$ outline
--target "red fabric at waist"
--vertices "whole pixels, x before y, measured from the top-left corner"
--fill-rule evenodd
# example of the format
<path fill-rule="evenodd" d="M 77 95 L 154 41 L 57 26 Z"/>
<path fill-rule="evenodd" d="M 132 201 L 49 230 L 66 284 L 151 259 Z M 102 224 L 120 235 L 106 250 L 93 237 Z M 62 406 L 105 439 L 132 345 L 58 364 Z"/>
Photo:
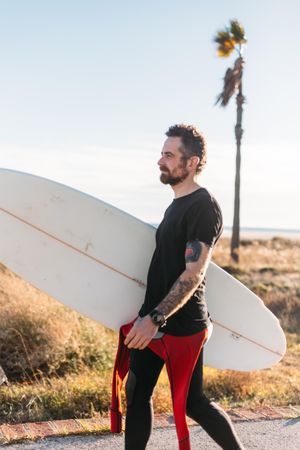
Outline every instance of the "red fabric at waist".
<path fill-rule="evenodd" d="M 147 346 L 165 362 L 169 378 L 173 404 L 174 417 L 179 444 L 179 450 L 190 450 L 189 430 L 187 426 L 185 413 L 187 397 L 192 373 L 203 345 L 207 337 L 207 328 L 202 331 L 190 336 L 173 336 L 165 334 L 161 339 L 152 339 Z M 119 345 L 116 357 L 113 377 L 111 411 L 111 432 L 121 432 L 122 427 L 121 389 L 123 381 L 129 369 L 129 360 L 130 350 L 125 346 L 124 342 L 125 338 L 135 322 L 133 321 L 121 327 L 119 335 Z"/>

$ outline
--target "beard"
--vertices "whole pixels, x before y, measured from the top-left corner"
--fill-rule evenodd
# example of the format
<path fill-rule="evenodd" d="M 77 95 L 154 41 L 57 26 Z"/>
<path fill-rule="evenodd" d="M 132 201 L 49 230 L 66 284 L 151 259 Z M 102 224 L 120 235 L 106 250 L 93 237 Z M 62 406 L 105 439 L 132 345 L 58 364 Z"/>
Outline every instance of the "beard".
<path fill-rule="evenodd" d="M 187 170 L 185 165 L 182 165 L 176 168 L 175 174 L 172 174 L 166 167 L 162 166 L 160 169 L 166 171 L 163 173 L 161 173 L 160 177 L 160 181 L 164 184 L 168 184 L 172 186 L 176 185 L 182 182 L 186 179 L 189 174 L 188 170 Z"/>

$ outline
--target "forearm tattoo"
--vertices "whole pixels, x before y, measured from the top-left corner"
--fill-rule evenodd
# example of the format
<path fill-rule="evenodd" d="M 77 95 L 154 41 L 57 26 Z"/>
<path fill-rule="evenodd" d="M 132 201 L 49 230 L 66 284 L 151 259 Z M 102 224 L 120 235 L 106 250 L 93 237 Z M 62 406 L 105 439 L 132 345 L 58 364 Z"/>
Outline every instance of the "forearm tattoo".
<path fill-rule="evenodd" d="M 210 249 L 207 245 L 199 241 L 189 241 L 186 246 L 185 259 L 186 263 L 196 263 L 197 271 L 185 271 L 176 281 L 173 285 L 168 294 L 156 308 L 167 318 L 183 306 L 190 298 L 204 278 L 205 272 L 209 261 Z"/>
<path fill-rule="evenodd" d="M 187 278 L 183 278 L 183 274 L 173 285 L 167 296 L 164 298 L 157 308 L 166 318 L 168 317 L 182 307 L 189 299 L 198 286 L 201 278 L 197 275 L 190 276 Z"/>

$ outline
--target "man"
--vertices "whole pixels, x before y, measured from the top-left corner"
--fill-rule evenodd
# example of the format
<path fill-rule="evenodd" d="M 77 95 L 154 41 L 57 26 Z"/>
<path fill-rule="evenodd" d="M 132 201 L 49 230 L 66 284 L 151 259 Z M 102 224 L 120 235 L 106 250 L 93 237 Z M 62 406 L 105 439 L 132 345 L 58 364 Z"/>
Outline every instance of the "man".
<path fill-rule="evenodd" d="M 171 336 L 168 342 L 175 342 L 175 350 L 183 340 L 195 336 L 199 336 L 198 353 L 187 378 L 188 390 L 186 397 L 183 401 L 187 415 L 200 424 L 215 441 L 224 449 L 232 450 L 243 448 L 226 413 L 217 405 L 207 399 L 203 393 L 202 382 L 203 354 L 200 350 L 212 328 L 204 297 L 205 285 L 205 273 L 211 257 L 213 247 L 220 236 L 222 229 L 222 215 L 218 204 L 212 195 L 197 183 L 196 178 L 206 164 L 206 146 L 203 136 L 195 127 L 186 125 L 176 125 L 169 128 L 158 164 L 161 173 L 160 178 L 161 182 L 170 185 L 176 197 L 166 211 L 156 235 L 156 247 L 149 269 L 145 299 L 138 318 L 129 331 L 124 342 L 130 350 L 130 368 L 126 386 L 127 408 L 125 436 L 125 450 L 145 450 L 151 431 L 153 413 L 151 395 L 165 361 L 153 350 L 157 338 L 161 340 Z M 168 366 L 169 378 L 171 372 L 179 369 L 179 365 L 172 367 L 172 360 Z M 182 365 L 188 364 L 187 357 L 182 350 Z M 174 387 L 171 395 L 176 396 Z M 179 448 L 191 448 L 187 445 Z"/>

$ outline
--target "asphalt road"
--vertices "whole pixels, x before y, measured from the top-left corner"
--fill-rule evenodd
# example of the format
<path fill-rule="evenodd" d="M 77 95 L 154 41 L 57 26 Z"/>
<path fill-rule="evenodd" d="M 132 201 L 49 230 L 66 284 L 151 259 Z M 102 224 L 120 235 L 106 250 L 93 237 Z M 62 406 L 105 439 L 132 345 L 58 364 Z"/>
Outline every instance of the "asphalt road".
<path fill-rule="evenodd" d="M 235 424 L 236 429 L 244 445 L 247 450 L 257 449 L 262 450 L 300 450 L 300 416 L 297 419 L 287 420 L 249 421 L 241 422 Z M 122 435 L 112 435 L 100 436 L 91 435 L 87 436 L 76 436 L 60 438 L 51 438 L 33 443 L 28 443 L 9 445 L 7 450 L 98 450 L 116 450 L 123 449 L 123 445 L 124 439 Z M 176 432 L 174 427 L 170 428 L 156 428 L 153 432 L 151 439 L 146 450 L 177 450 L 177 445 Z M 190 427 L 192 448 L 210 450 L 221 448 L 214 443 L 200 427 L 196 426 Z"/>

